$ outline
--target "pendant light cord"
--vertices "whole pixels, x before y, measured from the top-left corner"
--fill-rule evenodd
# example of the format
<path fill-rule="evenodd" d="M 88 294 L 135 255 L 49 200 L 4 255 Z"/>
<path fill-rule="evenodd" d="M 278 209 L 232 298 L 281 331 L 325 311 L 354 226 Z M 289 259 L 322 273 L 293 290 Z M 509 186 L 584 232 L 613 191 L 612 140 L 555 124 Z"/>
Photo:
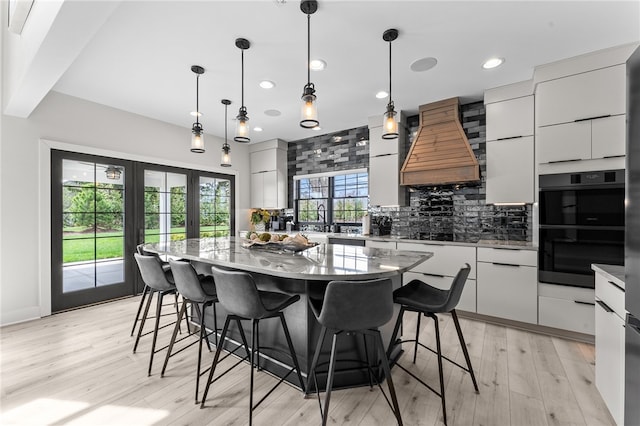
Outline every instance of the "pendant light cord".
<path fill-rule="evenodd" d="M 392 65 L 391 67 L 392 59 L 392 53 L 391 49 L 392 49 L 391 43 L 393 42 L 389 41 L 389 104 L 393 103 L 392 102 Z"/>
<path fill-rule="evenodd" d="M 229 105 L 225 104 L 225 144 L 224 144 L 225 146 L 228 145 L 227 140 L 227 122 L 228 118 L 227 117 L 227 112 L 228 106 Z"/>
<path fill-rule="evenodd" d="M 310 14 L 307 14 L 308 23 L 307 28 L 308 26 L 307 36 L 308 34 L 307 41 L 307 49 L 308 53 L 307 58 L 307 69 L 308 83 L 306 84 L 310 84 Z"/>
<path fill-rule="evenodd" d="M 242 67 L 241 74 L 241 80 L 242 78 L 241 85 L 241 107 L 244 108 L 244 49 L 241 49 L 241 69 Z"/>
<path fill-rule="evenodd" d="M 199 124 L 199 114 L 200 116 L 199 109 L 199 80 L 200 74 L 197 74 L 196 89 L 196 123 Z"/>

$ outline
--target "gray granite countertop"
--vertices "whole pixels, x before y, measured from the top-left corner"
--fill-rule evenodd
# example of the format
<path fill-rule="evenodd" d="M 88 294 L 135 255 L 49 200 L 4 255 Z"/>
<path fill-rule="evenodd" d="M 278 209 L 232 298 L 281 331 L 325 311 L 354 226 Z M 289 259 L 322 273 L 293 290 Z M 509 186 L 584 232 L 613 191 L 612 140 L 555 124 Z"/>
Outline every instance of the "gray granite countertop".
<path fill-rule="evenodd" d="M 592 264 L 592 268 L 596 273 L 600 273 L 604 275 L 608 280 L 612 281 L 624 289 L 625 287 L 625 267 L 618 265 L 596 264 Z"/>
<path fill-rule="evenodd" d="M 249 248 L 243 246 L 244 239 L 232 237 L 192 239 L 145 245 L 144 250 L 246 271 L 287 278 L 307 280 L 320 280 L 325 281 L 342 279 L 361 280 L 396 276 L 432 257 L 433 253 L 409 251 L 402 251 L 334 244 L 320 244 L 298 253 L 294 253 L 257 247 Z"/>

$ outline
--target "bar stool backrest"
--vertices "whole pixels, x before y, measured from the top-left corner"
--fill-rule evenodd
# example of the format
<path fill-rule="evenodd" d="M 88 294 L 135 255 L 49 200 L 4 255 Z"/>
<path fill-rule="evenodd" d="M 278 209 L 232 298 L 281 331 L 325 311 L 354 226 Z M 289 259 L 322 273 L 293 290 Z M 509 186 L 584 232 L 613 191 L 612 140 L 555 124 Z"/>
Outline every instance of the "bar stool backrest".
<path fill-rule="evenodd" d="M 389 278 L 364 281 L 330 281 L 327 287 L 321 311 L 318 320 L 323 326 L 333 329 L 352 331 L 376 328 L 385 324 L 390 320 L 393 314 L 393 306 L 392 283 Z"/>
<path fill-rule="evenodd" d="M 210 298 L 210 297 L 203 289 L 199 279 L 195 270 L 189 262 L 183 261 L 177 261 L 170 259 L 169 262 L 178 292 L 184 297 L 192 302 L 201 303 L 207 302 Z"/>
<path fill-rule="evenodd" d="M 448 297 L 441 309 L 441 312 L 449 312 L 454 309 L 455 309 L 460 299 L 465 284 L 471 268 L 469 264 L 465 263 L 466 266 L 460 269 L 456 275 L 450 288 Z"/>
<path fill-rule="evenodd" d="M 211 268 L 216 286 L 216 291 L 219 301 L 228 313 L 246 318 L 255 319 L 259 319 L 265 317 L 268 313 L 262 302 L 253 277 L 248 272 L 224 270 L 213 266 Z"/>
<path fill-rule="evenodd" d="M 134 253 L 134 257 L 138 265 L 142 277 L 145 283 L 154 290 L 163 291 L 175 289 L 175 286 L 169 282 L 161 265 L 158 261 L 156 257 L 152 256 L 141 255 L 137 253 Z"/>

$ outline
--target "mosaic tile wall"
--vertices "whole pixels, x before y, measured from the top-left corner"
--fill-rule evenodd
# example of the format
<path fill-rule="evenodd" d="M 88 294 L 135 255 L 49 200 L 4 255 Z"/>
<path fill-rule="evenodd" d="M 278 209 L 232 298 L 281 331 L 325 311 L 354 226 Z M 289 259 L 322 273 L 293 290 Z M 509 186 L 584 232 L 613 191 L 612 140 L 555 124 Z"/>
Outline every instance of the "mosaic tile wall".
<path fill-rule="evenodd" d="M 532 218 L 531 205 L 512 207 L 485 205 L 486 183 L 485 112 L 483 102 L 461 105 L 462 123 L 467 137 L 480 166 L 481 183 L 473 185 L 456 185 L 410 189 L 409 206 L 394 208 L 370 208 L 372 217 L 383 215 L 391 217 L 393 221 L 390 235 L 419 239 L 470 242 L 476 242 L 481 239 L 531 241 L 532 233 Z M 290 143 L 288 149 L 289 207 L 293 206 L 293 176 L 337 170 L 345 170 L 368 167 L 369 146 L 357 142 L 368 139 L 368 127 L 358 128 Z M 404 151 L 406 155 L 419 127 L 418 115 L 407 118 L 408 133 Z"/>

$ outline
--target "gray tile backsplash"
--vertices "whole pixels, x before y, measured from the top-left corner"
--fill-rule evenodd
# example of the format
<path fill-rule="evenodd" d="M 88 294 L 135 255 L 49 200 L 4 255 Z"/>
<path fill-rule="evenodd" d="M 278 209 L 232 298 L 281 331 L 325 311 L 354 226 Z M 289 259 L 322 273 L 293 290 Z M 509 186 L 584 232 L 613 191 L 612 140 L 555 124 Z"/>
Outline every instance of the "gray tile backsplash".
<path fill-rule="evenodd" d="M 531 205 L 519 206 L 497 206 L 485 204 L 486 180 L 485 109 L 482 101 L 461 106 L 462 125 L 473 151 L 479 162 L 481 179 L 480 184 L 411 188 L 408 206 L 389 208 L 369 208 L 372 216 L 387 215 L 393 220 L 391 235 L 399 237 L 422 239 L 469 242 L 476 242 L 481 239 L 520 241 L 532 241 L 532 216 Z M 358 141 L 368 138 L 368 127 L 358 128 L 290 143 L 288 150 L 289 204 L 293 204 L 293 176 L 297 175 L 369 167 L 369 145 L 359 146 Z M 407 118 L 407 139 L 405 143 L 405 156 L 418 130 L 419 120 L 418 115 Z"/>

